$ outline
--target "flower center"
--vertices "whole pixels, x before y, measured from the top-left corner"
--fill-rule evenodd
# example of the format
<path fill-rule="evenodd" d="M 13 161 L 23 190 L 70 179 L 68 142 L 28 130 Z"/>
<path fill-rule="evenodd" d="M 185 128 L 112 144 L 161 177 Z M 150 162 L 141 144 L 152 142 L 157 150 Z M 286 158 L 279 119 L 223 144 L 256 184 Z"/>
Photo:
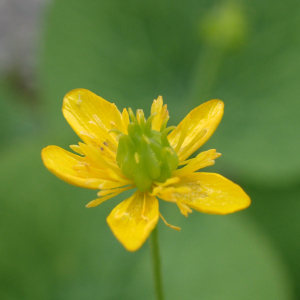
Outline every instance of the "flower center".
<path fill-rule="evenodd" d="M 146 121 L 143 110 L 137 110 L 136 117 L 129 107 L 129 114 L 131 122 L 128 126 L 128 135 L 119 132 L 119 142 L 117 152 L 116 161 L 122 172 L 128 179 L 133 179 L 138 190 L 142 192 L 149 191 L 153 181 L 164 182 L 171 177 L 171 173 L 178 167 L 179 160 L 177 155 L 171 146 L 167 138 L 168 133 L 176 127 L 170 127 L 166 128 L 168 117 L 163 121 L 159 132 L 152 129 L 152 121 L 156 114 L 152 114 Z"/>

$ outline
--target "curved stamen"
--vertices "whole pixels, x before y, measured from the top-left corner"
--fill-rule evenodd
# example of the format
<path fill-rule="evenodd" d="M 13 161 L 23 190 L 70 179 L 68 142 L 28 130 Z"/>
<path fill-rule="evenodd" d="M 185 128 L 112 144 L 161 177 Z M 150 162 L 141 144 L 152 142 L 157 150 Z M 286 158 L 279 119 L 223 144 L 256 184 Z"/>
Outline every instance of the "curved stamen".
<path fill-rule="evenodd" d="M 169 227 L 175 230 L 179 231 L 182 229 L 180 227 L 174 226 L 168 223 L 162 215 L 160 212 L 159 214 L 164 223 Z"/>
<path fill-rule="evenodd" d="M 155 113 L 151 114 L 147 120 L 146 123 L 145 128 L 145 132 L 148 133 L 149 133 L 152 127 L 152 122 L 153 118 L 157 115 L 156 111 Z"/>
<path fill-rule="evenodd" d="M 168 115 L 164 120 L 161 126 L 160 131 L 161 132 L 163 132 L 166 128 L 167 123 L 170 118 Z"/>
<path fill-rule="evenodd" d="M 136 118 L 131 108 L 129 106 L 128 111 L 129 115 L 131 120 L 131 122 L 136 123 L 138 123 Z"/>

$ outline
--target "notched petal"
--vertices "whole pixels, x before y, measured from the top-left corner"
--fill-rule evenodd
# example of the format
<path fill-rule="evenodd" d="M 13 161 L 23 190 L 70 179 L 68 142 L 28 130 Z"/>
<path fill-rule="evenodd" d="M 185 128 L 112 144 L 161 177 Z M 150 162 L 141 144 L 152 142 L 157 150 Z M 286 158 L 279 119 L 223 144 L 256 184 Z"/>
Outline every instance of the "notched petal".
<path fill-rule="evenodd" d="M 84 89 L 75 89 L 65 95 L 62 108 L 64 116 L 70 125 L 83 141 L 87 143 L 92 139 L 96 137 L 100 138 L 100 140 L 105 140 L 110 137 L 107 133 L 111 128 L 117 128 L 123 132 L 125 131 L 121 113 L 117 108 L 115 104 L 109 102 L 89 91 Z"/>
<path fill-rule="evenodd" d="M 59 147 L 55 146 L 48 146 L 42 150 L 42 157 L 44 164 L 47 168 L 50 171 L 54 174 L 59 178 L 73 185 L 86 188 L 94 189 L 98 189 L 99 185 L 103 180 L 93 176 L 95 175 L 87 168 L 83 171 L 76 169 L 76 166 L 81 165 L 84 167 L 85 163 L 84 158 L 67 151 Z"/>

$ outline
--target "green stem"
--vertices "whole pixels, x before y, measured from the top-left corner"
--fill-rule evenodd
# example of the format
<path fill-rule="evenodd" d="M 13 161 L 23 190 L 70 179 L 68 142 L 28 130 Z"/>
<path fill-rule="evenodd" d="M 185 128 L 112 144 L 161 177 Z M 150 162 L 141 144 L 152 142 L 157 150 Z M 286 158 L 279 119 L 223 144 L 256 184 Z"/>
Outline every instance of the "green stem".
<path fill-rule="evenodd" d="M 159 249 L 158 232 L 157 225 L 152 232 L 151 235 L 150 241 L 151 245 L 152 258 L 154 277 L 156 294 L 157 296 L 157 300 L 165 300 L 164 296 L 162 283 L 161 266 L 160 256 Z"/>

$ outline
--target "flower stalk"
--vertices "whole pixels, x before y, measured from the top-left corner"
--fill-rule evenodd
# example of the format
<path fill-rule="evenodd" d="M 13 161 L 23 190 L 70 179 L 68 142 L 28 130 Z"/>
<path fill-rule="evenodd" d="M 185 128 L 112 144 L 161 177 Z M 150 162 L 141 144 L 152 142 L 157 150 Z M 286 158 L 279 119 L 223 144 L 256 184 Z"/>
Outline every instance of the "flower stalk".
<path fill-rule="evenodd" d="M 159 247 L 158 230 L 157 225 L 153 230 L 150 236 L 150 242 L 152 258 L 153 269 L 154 279 L 155 288 L 157 300 L 165 300 L 164 296 L 162 279 L 161 264 L 160 254 Z"/>

